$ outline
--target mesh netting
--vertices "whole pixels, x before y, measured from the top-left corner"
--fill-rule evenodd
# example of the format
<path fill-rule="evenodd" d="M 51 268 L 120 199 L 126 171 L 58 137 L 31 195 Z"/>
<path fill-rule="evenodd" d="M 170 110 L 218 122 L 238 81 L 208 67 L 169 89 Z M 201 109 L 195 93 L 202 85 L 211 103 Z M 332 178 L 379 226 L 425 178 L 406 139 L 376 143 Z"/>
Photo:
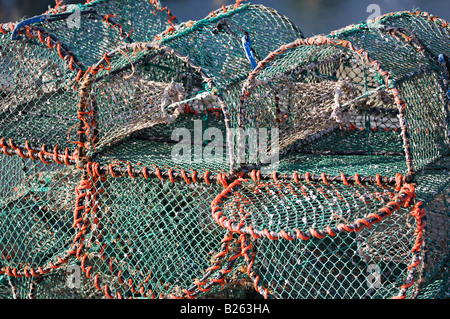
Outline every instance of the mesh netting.
<path fill-rule="evenodd" d="M 73 220 L 73 206 L 75 198 L 74 189 L 82 175 L 81 171 L 70 166 L 55 164 L 46 165 L 40 161 L 35 161 L 17 156 L 6 156 L 2 154 L 0 159 L 2 170 L 9 172 L 8 177 L 2 179 L 1 190 L 1 212 L 0 227 L 1 231 L 0 250 L 2 258 L 0 262 L 0 272 L 10 275 L 25 276 L 35 276 L 44 275 L 66 263 L 73 253 L 73 241 L 74 231 L 72 226 Z"/>
<path fill-rule="evenodd" d="M 225 123 L 228 128 L 230 115 L 224 98 L 235 93 L 240 84 L 252 69 L 257 61 L 283 43 L 303 37 L 299 29 L 286 18 L 272 9 L 263 6 L 237 3 L 213 12 L 204 19 L 195 22 L 190 21 L 169 28 L 164 32 L 156 36 L 154 43 L 139 43 L 122 46 L 106 54 L 93 68 L 98 74 L 89 73 L 83 83 L 81 100 L 84 117 L 88 127 L 85 145 L 91 154 L 113 141 L 117 141 L 161 123 L 170 124 L 180 115 L 193 112 L 203 112 L 220 107 Z M 107 72 L 110 66 L 116 72 Z M 278 25 L 275 30 L 272 25 Z"/>
<path fill-rule="evenodd" d="M 449 167 L 448 58 L 449 31 L 447 22 L 423 12 L 398 12 L 307 40 L 290 20 L 269 7 L 241 2 L 220 8 L 199 21 L 179 22 L 159 1 L 98 0 L 76 5 L 65 5 L 60 1 L 44 15 L 0 27 L 0 298 L 282 298 L 448 298 Z M 279 133 L 270 137 L 280 143 L 260 144 L 265 127 Z M 279 150 L 272 159 L 272 167 L 259 155 Z"/>
<path fill-rule="evenodd" d="M 375 285 L 370 270 L 377 267 L 389 272 L 389 278 L 382 278 L 379 283 L 386 291 L 377 290 L 378 298 L 385 298 L 394 293 L 402 280 L 411 257 L 411 249 L 414 244 L 414 218 L 403 209 L 393 212 L 388 208 L 398 195 L 394 188 L 364 185 L 347 186 L 342 183 L 290 183 L 273 181 L 261 183 L 238 183 L 229 187 L 227 199 L 213 208 L 215 219 L 225 227 L 242 233 L 241 242 L 243 249 L 248 249 L 244 255 L 248 265 L 248 271 L 261 293 L 279 298 L 356 298 L 375 297 Z M 375 214 L 375 210 L 387 214 Z"/>
<path fill-rule="evenodd" d="M 449 41 L 448 24 L 420 13 L 404 13 L 385 16 L 375 22 L 363 23 L 334 32 L 327 37 L 320 36 L 287 44 L 267 56 L 250 75 L 244 87 L 240 105 L 235 106 L 241 115 L 231 126 L 245 129 L 269 127 L 279 127 L 280 148 L 283 153 L 295 152 L 300 154 L 392 156 L 405 156 L 407 168 L 402 174 L 412 174 L 427 164 L 447 154 L 449 149 L 447 80 L 448 52 L 441 46 L 430 48 L 430 38 L 442 44 Z M 246 143 L 244 137 L 238 137 L 238 148 Z M 405 28 L 405 21 L 398 17 L 407 16 L 409 29 Z M 239 161 L 244 163 L 249 160 L 240 155 Z M 415 29 L 422 29 L 417 35 Z"/>
<path fill-rule="evenodd" d="M 80 277 L 80 282 L 74 287 L 70 286 L 69 280 L 71 272 L 69 268 L 74 265 L 70 264 L 55 270 L 50 273 L 42 276 L 24 277 L 19 278 L 14 276 L 0 275 L 0 298 L 3 299 L 103 299 L 107 297 L 96 288 L 92 282 L 85 277 Z"/>
<path fill-rule="evenodd" d="M 85 244 L 86 255 L 80 256 L 84 271 L 95 280 L 96 284 L 112 296 L 135 297 L 165 297 L 172 296 L 179 297 L 199 293 L 200 289 L 205 289 L 215 283 L 209 280 L 218 276 L 215 271 L 222 262 L 221 248 L 228 251 L 229 241 L 227 233 L 211 219 L 209 208 L 209 204 L 219 191 L 219 185 L 173 183 L 168 180 L 162 182 L 157 179 L 147 180 L 121 177 L 95 181 L 86 196 L 95 198 L 95 206 L 90 208 L 94 214 L 86 213 L 80 224 L 92 225 L 93 231 L 89 234 L 83 235 Z M 131 195 L 124 198 L 122 195 L 125 190 Z M 104 274 L 109 275 L 113 280 L 105 280 Z M 136 215 L 136 208 L 140 213 Z"/>
<path fill-rule="evenodd" d="M 72 150 L 76 148 L 78 121 L 77 107 L 78 101 L 78 81 L 86 71 L 95 72 L 88 69 L 107 52 L 121 44 L 151 38 L 176 21 L 167 9 L 161 7 L 158 1 L 116 1 L 100 0 L 90 2 L 84 5 L 74 5 L 66 6 L 58 3 L 55 9 L 50 9 L 46 14 L 28 19 L 15 24 L 1 24 L 0 45 L 1 65 L 0 72 L 0 136 L 6 139 L 12 138 L 15 144 L 25 150 L 25 140 L 34 147 L 39 147 L 44 143 L 51 147 L 68 147 Z M 133 40 L 128 35 L 133 30 Z M 134 30 L 134 26 L 140 27 Z"/>

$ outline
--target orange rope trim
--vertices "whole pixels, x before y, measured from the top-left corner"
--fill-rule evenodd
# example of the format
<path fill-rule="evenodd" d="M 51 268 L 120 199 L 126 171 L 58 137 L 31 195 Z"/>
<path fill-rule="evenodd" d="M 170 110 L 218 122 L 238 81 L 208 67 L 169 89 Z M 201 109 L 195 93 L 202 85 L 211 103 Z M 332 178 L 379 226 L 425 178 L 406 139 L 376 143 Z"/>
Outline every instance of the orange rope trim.
<path fill-rule="evenodd" d="M 245 260 L 246 260 L 247 266 L 247 274 L 252 280 L 254 284 L 253 286 L 255 290 L 261 294 L 264 298 L 264 299 L 268 299 L 268 289 L 258 285 L 260 278 L 255 272 L 253 269 L 254 261 L 255 263 L 256 254 L 252 254 L 251 258 L 248 253 L 248 252 L 251 248 L 254 245 L 250 242 L 249 246 L 245 244 L 245 236 L 241 235 L 239 240 L 241 244 L 241 253 Z"/>
<path fill-rule="evenodd" d="M 53 148 L 53 152 L 48 152 L 46 149 L 45 144 L 42 145 L 39 151 L 31 148 L 27 139 L 25 142 L 25 147 L 19 147 L 15 145 L 11 138 L 9 139 L 7 144 L 5 138 L 0 138 L 0 146 L 1 150 L 5 155 L 10 156 L 17 155 L 24 159 L 28 158 L 35 161 L 39 160 L 46 164 L 51 164 L 50 160 L 58 164 L 64 164 L 68 166 L 74 165 L 74 164 L 78 159 L 76 152 L 73 155 L 69 154 L 68 146 L 65 150 L 63 155 L 58 152 L 58 144 Z M 37 153 L 37 157 L 33 154 Z"/>
<path fill-rule="evenodd" d="M 411 211 L 411 215 L 415 218 L 416 224 L 416 228 L 415 233 L 416 237 L 414 245 L 411 251 L 413 257 L 411 263 L 407 268 L 409 272 L 405 283 L 400 287 L 400 291 L 398 295 L 393 297 L 392 299 L 403 299 L 406 297 L 406 293 L 407 289 L 411 287 L 415 282 L 414 278 L 416 267 L 421 263 L 420 253 L 424 242 L 423 235 L 425 224 L 424 220 L 426 213 L 423 204 L 420 200 L 414 207 Z"/>
<path fill-rule="evenodd" d="M 159 5 L 158 0 L 150 0 L 149 2 L 155 6 L 155 10 L 156 10 L 162 12 L 167 11 L 167 17 L 168 21 L 167 22 L 171 25 L 173 25 L 175 23 L 172 21 L 176 19 L 176 16 L 171 13 L 170 9 L 169 9 L 166 7 L 160 8 Z M 155 11 L 154 10 L 154 15 L 155 13 Z"/>
<path fill-rule="evenodd" d="M 56 14 L 62 11 L 65 11 L 66 7 L 66 6 L 63 1 L 64 0 L 55 0 L 55 7 L 53 8 L 48 8 L 50 9 L 45 12 L 47 14 L 49 13 Z"/>
<path fill-rule="evenodd" d="M 68 66 L 71 71 L 75 72 L 74 63 L 74 56 L 67 52 L 64 57 L 61 50 L 61 42 L 54 42 L 48 34 L 44 36 L 40 30 L 33 30 L 28 26 L 25 27 L 27 37 L 28 36 L 31 39 L 37 37 L 41 43 L 45 45 L 50 49 L 56 49 L 57 53 L 60 58 L 68 63 Z M 78 69 L 77 74 L 76 81 L 79 82 L 81 76 L 84 72 L 77 66 Z M 32 31 L 37 33 L 35 35 L 32 34 Z"/>
<path fill-rule="evenodd" d="M 8 34 L 8 33 L 12 32 L 12 31 L 14 28 L 14 24 L 10 23 L 9 24 L 9 30 L 6 30 L 2 27 L 7 25 L 5 24 L 0 23 L 0 33 L 4 34 Z"/>
<path fill-rule="evenodd" d="M 109 21 L 110 18 L 116 17 L 116 14 L 108 14 L 103 17 L 103 21 L 107 23 L 108 26 L 112 28 L 116 28 L 119 29 L 121 37 L 125 38 L 129 38 L 131 34 L 134 30 L 132 30 L 127 34 L 129 35 L 125 35 L 123 30 L 122 26 L 118 23 L 112 25 Z"/>
<path fill-rule="evenodd" d="M 338 224 L 333 230 L 330 226 L 323 230 L 317 230 L 312 228 L 305 232 L 297 229 L 290 233 L 285 231 L 271 232 L 266 229 L 259 231 L 255 231 L 251 226 L 243 227 L 224 216 L 219 205 L 223 200 L 227 198 L 229 194 L 234 192 L 233 189 L 237 187 L 241 187 L 243 183 L 247 183 L 246 179 L 239 179 L 230 184 L 228 188 L 226 189 L 213 200 L 211 204 L 212 215 L 215 221 L 222 227 L 239 234 L 248 234 L 255 238 L 265 237 L 274 240 L 281 238 L 289 240 L 299 239 L 304 240 L 308 240 L 312 238 L 317 238 L 322 239 L 327 235 L 334 236 L 339 232 L 349 232 L 360 231 L 362 228 L 369 227 L 373 224 L 379 222 L 385 218 L 390 216 L 393 212 L 399 210 L 401 206 L 409 207 L 411 200 L 416 197 L 414 185 L 404 184 L 401 190 L 398 194 L 397 200 L 389 202 L 386 206 L 378 210 L 378 212 L 369 214 L 363 218 L 356 219 L 352 224 Z"/>

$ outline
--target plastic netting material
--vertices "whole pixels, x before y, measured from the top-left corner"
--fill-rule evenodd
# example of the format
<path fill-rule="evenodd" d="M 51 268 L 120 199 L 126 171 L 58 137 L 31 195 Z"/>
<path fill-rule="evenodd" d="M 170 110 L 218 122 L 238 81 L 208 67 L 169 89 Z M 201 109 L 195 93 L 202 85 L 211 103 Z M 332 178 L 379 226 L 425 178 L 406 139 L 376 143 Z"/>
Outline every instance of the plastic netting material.
<path fill-rule="evenodd" d="M 10 41 L 15 25 L 1 25 L 2 56 L 1 91 L 1 165 L 5 173 L 1 177 L 0 297 L 5 298 L 180 298 L 221 296 L 231 298 L 248 296 L 248 287 L 268 298 L 448 298 L 448 184 L 448 131 L 447 64 L 448 23 L 425 13 L 398 12 L 333 32 L 329 36 L 306 39 L 293 23 L 272 9 L 239 1 L 209 14 L 205 19 L 180 23 L 157 1 L 97 1 L 75 6 L 56 5 L 42 21 L 22 26 L 21 39 Z M 276 172 L 268 173 L 240 153 L 244 139 L 232 129 L 279 127 L 281 157 Z M 81 269 L 82 284 L 73 289 L 66 281 L 71 268 Z M 79 11 L 81 26 L 73 28 L 77 15 Z M 17 52 L 28 52 L 26 60 Z"/>
<path fill-rule="evenodd" d="M 280 148 L 286 152 L 295 149 L 300 153 L 309 153 L 329 155 L 405 155 L 408 169 L 401 174 L 412 174 L 427 164 L 447 154 L 449 149 L 447 83 L 445 77 L 447 65 L 442 66 L 438 55 L 425 47 L 422 41 L 423 34 L 416 36 L 414 30 L 424 24 L 434 25 L 436 20 L 428 20 L 427 16 L 410 14 L 409 29 L 405 31 L 402 24 L 396 25 L 397 15 L 388 16 L 373 23 L 361 24 L 338 31 L 327 37 L 318 37 L 287 44 L 267 57 L 250 76 L 244 87 L 241 106 L 237 108 L 242 116 L 232 126 L 247 129 L 251 127 L 277 126 L 280 130 Z M 319 88 L 332 85 L 346 80 L 354 85 L 357 97 L 350 100 L 337 91 L 334 99 L 322 97 L 324 104 L 316 103 L 310 97 L 320 93 Z M 448 31 L 443 31 L 439 36 L 443 42 L 448 41 Z M 297 85 L 314 93 L 305 94 L 296 90 Z M 305 111 L 297 113 L 297 104 L 301 104 Z M 427 27 L 446 30 L 446 25 Z M 440 54 L 447 56 L 448 52 L 443 47 Z M 335 144 L 343 143 L 343 149 Z M 329 121 L 323 126 L 324 118 Z M 238 146 L 246 142 L 241 140 Z"/>
<path fill-rule="evenodd" d="M 167 9 L 163 10 L 159 2 L 139 1 L 108 1 L 100 0 L 77 6 L 60 6 L 39 17 L 45 17 L 44 21 L 36 20 L 36 17 L 16 23 L 2 25 L 0 37 L 1 49 L 1 74 L 0 78 L 1 98 L 1 136 L 7 139 L 11 138 L 23 147 L 26 140 L 33 146 L 39 146 L 45 143 L 48 147 L 76 148 L 77 135 L 77 126 L 78 82 L 83 74 L 108 51 L 123 43 L 154 38 L 155 34 L 161 32 L 176 21 Z M 141 29 L 133 31 L 134 40 L 124 36 L 124 27 L 129 34 L 135 25 Z M 129 12 L 139 12 L 138 16 Z M 118 21 L 124 24 L 123 28 Z M 14 36 L 19 39 L 12 40 Z"/>
<path fill-rule="evenodd" d="M 103 131 L 118 125 L 123 130 L 124 123 L 120 123 L 116 111 L 116 103 L 122 103 L 124 110 L 136 112 L 135 93 L 134 89 L 127 89 L 130 84 L 137 90 L 150 78 L 154 81 L 169 83 L 173 81 L 178 91 L 185 94 L 174 99 L 170 99 L 165 103 L 150 103 L 150 108 L 157 108 L 164 116 L 146 122 L 146 126 L 157 124 L 163 121 L 167 124 L 179 115 L 186 112 L 185 105 L 189 102 L 204 99 L 212 95 L 220 102 L 214 104 L 215 108 L 220 107 L 224 116 L 225 126 L 229 128 L 230 115 L 227 110 L 227 104 L 224 100 L 228 95 L 232 94 L 252 69 L 252 63 L 242 47 L 243 38 L 252 43 L 251 51 L 261 58 L 287 41 L 303 37 L 301 31 L 286 18 L 272 9 L 259 5 L 244 4 L 239 6 L 229 6 L 217 11 L 200 21 L 183 23 L 175 27 L 170 28 L 163 33 L 155 37 L 155 42 L 150 44 L 139 43 L 123 46 L 106 54 L 103 60 L 97 63 L 95 69 L 99 69 L 99 73 L 85 79 L 86 93 L 82 98 L 84 113 L 95 112 L 90 116 L 84 116 L 87 123 L 98 123 L 99 135 L 86 137 L 87 148 L 92 151 L 106 142 L 101 139 L 114 133 Z M 111 64 L 118 72 L 112 76 L 101 68 Z M 98 76 L 108 89 L 99 91 Z M 199 109 L 189 108 L 194 111 L 203 111 L 204 100 Z M 131 81 L 130 73 L 136 81 Z M 272 25 L 278 25 L 275 30 Z M 93 135 L 93 129 L 88 131 Z M 107 84 L 115 81 L 113 85 Z"/>

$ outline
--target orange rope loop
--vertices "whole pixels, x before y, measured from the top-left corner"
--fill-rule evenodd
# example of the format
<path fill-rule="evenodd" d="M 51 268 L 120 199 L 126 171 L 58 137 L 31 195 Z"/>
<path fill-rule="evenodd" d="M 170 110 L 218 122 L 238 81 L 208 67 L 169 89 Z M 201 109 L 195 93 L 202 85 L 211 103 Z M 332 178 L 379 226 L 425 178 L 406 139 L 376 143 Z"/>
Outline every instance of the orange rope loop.
<path fill-rule="evenodd" d="M 347 179 L 346 178 L 345 174 L 342 172 L 341 175 L 342 183 L 343 181 L 344 185 L 349 186 L 349 183 Z"/>
<path fill-rule="evenodd" d="M 171 167 L 168 171 L 169 178 L 170 182 L 174 183 L 175 181 L 173 177 L 173 173 Z"/>
<path fill-rule="evenodd" d="M 402 182 L 402 175 L 399 173 L 397 173 L 395 177 L 396 183 L 396 189 L 394 190 L 399 191 L 401 190 Z"/>

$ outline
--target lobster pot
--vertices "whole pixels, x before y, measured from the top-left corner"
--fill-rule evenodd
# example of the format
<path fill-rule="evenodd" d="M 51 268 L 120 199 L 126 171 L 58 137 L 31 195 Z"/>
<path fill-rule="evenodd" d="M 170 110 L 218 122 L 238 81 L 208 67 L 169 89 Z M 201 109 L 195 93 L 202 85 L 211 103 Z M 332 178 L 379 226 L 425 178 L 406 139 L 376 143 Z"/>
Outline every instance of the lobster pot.
<path fill-rule="evenodd" d="M 40 276 L 52 271 L 66 262 L 72 253 L 72 219 L 75 187 L 81 177 L 81 172 L 74 169 L 76 144 L 78 123 L 77 110 L 76 73 L 70 69 L 71 54 L 68 48 L 46 32 L 28 29 L 19 40 L 10 40 L 14 28 L 12 24 L 2 25 L 0 71 L 0 169 L 1 173 L 0 184 L 0 234 L 0 274 L 16 278 Z M 75 62 L 72 70 L 78 70 Z"/>
<path fill-rule="evenodd" d="M 12 276 L 39 276 L 55 269 L 66 262 L 74 252 L 72 244 L 73 239 L 72 216 L 75 203 L 75 188 L 83 172 L 72 167 L 78 160 L 79 135 L 86 127 L 86 123 L 81 123 L 78 105 L 79 86 L 78 81 L 87 72 L 96 72 L 88 67 L 101 58 L 106 51 L 120 44 L 131 41 L 119 23 L 113 21 L 116 14 L 104 11 L 114 7 L 114 1 L 96 1 L 85 5 L 75 6 L 57 6 L 45 14 L 13 24 L 1 24 L 0 116 L 1 172 L 2 217 L 0 223 L 2 229 L 1 244 L 1 273 Z M 140 33 L 143 38 L 166 29 L 165 23 L 173 23 L 174 19 L 168 20 L 167 10 L 162 10 L 159 2 L 149 3 L 145 1 L 149 19 L 145 20 L 146 32 L 142 29 L 134 34 L 139 38 Z M 129 2 L 134 9 L 143 8 L 144 1 Z M 123 2 L 121 21 L 126 21 L 123 10 L 132 9 Z"/>
<path fill-rule="evenodd" d="M 177 22 L 176 17 L 172 16 L 169 9 L 163 7 L 159 1 L 152 1 L 140 0 L 136 1 L 128 0 L 94 0 L 83 4 L 57 5 L 54 9 L 50 9 L 45 14 L 21 21 L 17 26 L 12 35 L 13 39 L 20 37 L 19 33 L 27 34 L 33 31 L 50 34 L 59 41 L 69 46 L 74 55 L 83 66 L 84 71 L 95 63 L 107 52 L 121 44 L 152 40 L 155 35 L 163 31 L 169 26 Z"/>
<path fill-rule="evenodd" d="M 259 292 L 266 298 L 318 298 L 335 299 L 391 298 L 399 294 L 411 296 L 413 290 L 399 293 L 407 284 L 410 288 L 420 276 L 421 266 L 416 265 L 412 274 L 410 265 L 418 258 L 413 248 L 416 242 L 418 224 L 409 207 L 411 198 L 405 186 L 399 191 L 391 185 L 375 185 L 368 183 L 354 184 L 326 181 L 251 181 L 241 180 L 232 184 L 212 202 L 213 217 L 223 227 L 239 234 L 243 258 L 247 264 L 247 272 Z"/>
<path fill-rule="evenodd" d="M 80 97 L 84 121 L 89 124 L 89 129 L 85 130 L 81 140 L 85 151 L 90 160 L 104 166 L 116 163 L 127 163 L 133 166 L 144 165 L 152 168 L 154 164 L 161 168 L 170 167 L 174 169 L 197 170 L 205 171 L 209 169 L 220 170 L 228 168 L 225 147 L 223 140 L 225 122 L 217 97 L 203 89 L 205 75 L 197 71 L 195 66 L 191 60 L 170 48 L 153 43 L 137 43 L 117 48 L 96 65 L 111 64 L 118 72 L 107 72 L 101 69 L 96 76 L 90 75 L 84 79 Z M 210 144 L 214 139 L 216 143 Z"/>
<path fill-rule="evenodd" d="M 86 149 L 90 154 L 115 145 L 127 138 L 159 124 L 171 125 L 185 110 L 185 103 L 179 103 L 191 97 L 193 92 L 202 83 L 200 75 L 179 58 L 166 49 L 161 49 L 154 44 L 139 43 L 120 47 L 106 55 L 106 59 L 101 60 L 97 65 L 111 65 L 117 72 L 100 71 L 96 77 L 91 74 L 84 79 L 80 100 L 84 109 L 85 119 L 91 125 L 91 129 L 86 134 Z"/>
<path fill-rule="evenodd" d="M 1 168 L 4 171 L 0 191 L 1 196 L 0 205 L 1 216 L 0 221 L 0 274 L 16 277 L 28 276 L 27 277 L 44 275 L 56 269 L 66 262 L 73 253 L 73 209 L 75 205 L 75 187 L 81 177 L 82 172 L 72 167 L 60 164 L 45 164 L 39 161 L 12 155 L 6 156 L 3 152 L 0 156 Z"/>
<path fill-rule="evenodd" d="M 214 12 L 204 19 L 194 22 L 190 21 L 171 28 L 155 37 L 155 43 L 137 43 L 121 46 L 108 53 L 91 68 L 96 72 L 90 72 L 83 80 L 80 98 L 84 119 L 90 126 L 81 142 L 86 148 L 87 154 L 97 161 L 97 155 L 105 150 L 109 151 L 130 137 L 133 142 L 137 135 L 148 137 L 149 149 L 154 149 L 154 141 L 170 141 L 169 128 L 185 128 L 175 121 L 190 118 L 190 123 L 196 119 L 205 121 L 203 126 L 191 123 L 188 127 L 198 128 L 201 136 L 194 143 L 206 144 L 215 136 L 218 141 L 219 152 L 223 153 L 222 162 L 226 163 L 225 139 L 229 136 L 229 126 L 230 112 L 223 96 L 230 94 L 236 96 L 241 82 L 251 70 L 255 52 L 264 55 L 287 39 L 292 40 L 302 35 L 300 31 L 285 17 L 273 10 L 262 6 L 242 5 L 232 5 Z M 275 42 L 267 40 L 268 22 L 281 24 L 281 34 Z M 211 123 L 211 118 L 222 117 L 223 121 L 213 135 L 210 130 L 208 141 L 202 141 L 207 129 Z M 242 37 L 248 40 L 247 52 L 242 45 Z M 160 143 L 162 149 L 166 148 L 165 143 Z M 202 116 L 193 119 L 193 114 Z M 253 58 L 248 57 L 250 51 Z"/>
<path fill-rule="evenodd" d="M 132 177 L 128 175 L 122 177 L 117 170 L 115 177 L 93 174 L 79 185 L 84 185 L 79 194 L 83 199 L 77 204 L 81 208 L 77 217 L 78 222 L 74 226 L 77 231 L 76 240 L 83 244 L 83 251 L 77 256 L 87 277 L 92 279 L 98 289 L 104 292 L 108 298 L 154 298 L 195 297 L 199 294 L 211 290 L 215 284 L 220 283 L 226 274 L 220 271 L 230 263 L 229 258 L 235 254 L 236 239 L 213 221 L 210 212 L 210 203 L 224 188 L 216 183 L 209 184 L 200 181 L 187 183 L 184 179 L 177 177 L 173 179 L 145 178 L 136 174 Z"/>
<path fill-rule="evenodd" d="M 279 153 L 286 156 L 285 161 L 302 163 L 300 169 L 314 169 L 315 164 L 324 158 L 339 159 L 345 154 L 351 166 L 354 158 L 380 166 L 378 173 L 392 175 L 382 163 L 386 156 L 393 157 L 400 164 L 396 171 L 405 174 L 413 174 L 429 163 L 448 154 L 449 146 L 448 128 L 447 63 L 441 63 L 436 51 L 448 55 L 444 48 L 430 48 L 431 43 L 421 39 L 426 38 L 436 42 L 449 42 L 448 28 L 437 20 L 429 20 L 422 16 L 409 17 L 429 26 L 416 34 L 414 29 L 405 30 L 395 14 L 371 23 L 350 26 L 325 37 L 320 36 L 305 40 L 301 39 L 285 45 L 268 55 L 246 81 L 241 98 L 240 117 L 232 126 L 243 129 L 277 128 L 279 132 Z M 240 149 L 249 142 L 242 136 L 237 138 Z M 250 160 L 242 153 L 238 162 L 245 163 Z M 305 155 L 311 155 L 309 163 L 304 160 Z M 359 174 L 371 174 L 360 170 Z"/>
<path fill-rule="evenodd" d="M 215 203 L 216 220 L 227 228 L 244 234 L 241 240 L 247 251 L 248 272 L 263 296 L 279 298 L 413 298 L 426 295 L 445 295 L 448 225 L 444 198 L 448 183 L 449 124 L 448 119 L 448 49 L 444 44 L 449 41 L 448 23 L 428 14 L 401 12 L 383 16 L 376 20 L 335 31 L 329 35 L 297 40 L 282 46 L 268 55 L 249 76 L 243 86 L 238 119 L 230 125 L 238 129 L 235 166 L 246 169 L 257 184 L 242 181 L 228 189 L 226 201 L 219 197 Z M 244 152 L 254 141 L 248 133 L 253 130 L 257 139 L 264 128 L 276 128 L 279 133 L 275 144 L 259 144 L 259 151 L 263 156 L 255 158 Z M 380 222 L 370 226 L 360 219 L 387 211 L 385 204 L 397 208 Z M 333 217 L 336 213 L 345 219 L 340 226 L 333 226 Z M 350 175 L 356 183 L 349 192 L 341 192 L 341 187 L 348 188 Z M 361 180 L 372 181 L 373 185 L 359 188 Z M 410 198 L 398 206 L 400 198 Z M 389 182 L 395 177 L 397 187 Z M 343 226 L 348 222 L 356 227 Z M 342 209 L 350 215 L 338 213 Z M 254 168 L 261 169 L 256 176 Z M 293 195 L 295 200 L 286 200 Z"/>

